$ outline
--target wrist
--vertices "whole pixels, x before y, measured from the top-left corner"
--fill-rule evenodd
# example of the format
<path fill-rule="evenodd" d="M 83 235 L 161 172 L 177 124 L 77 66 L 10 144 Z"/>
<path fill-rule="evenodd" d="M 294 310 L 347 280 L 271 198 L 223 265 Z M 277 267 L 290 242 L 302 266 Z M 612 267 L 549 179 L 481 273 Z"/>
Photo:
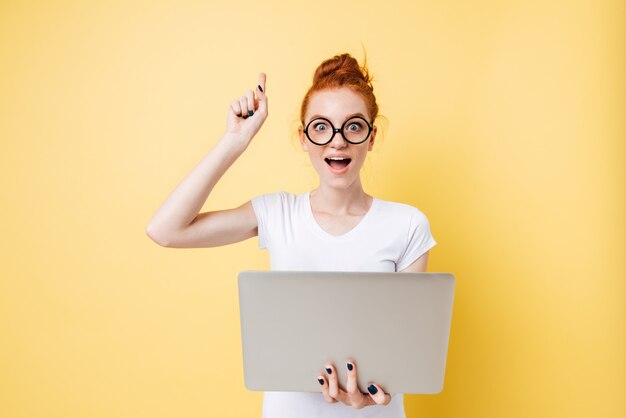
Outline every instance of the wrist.
<path fill-rule="evenodd" d="M 244 134 L 240 133 L 234 133 L 226 131 L 222 136 L 219 142 L 222 146 L 226 147 L 230 150 L 234 152 L 242 153 L 247 147 L 251 141 L 252 138 Z"/>

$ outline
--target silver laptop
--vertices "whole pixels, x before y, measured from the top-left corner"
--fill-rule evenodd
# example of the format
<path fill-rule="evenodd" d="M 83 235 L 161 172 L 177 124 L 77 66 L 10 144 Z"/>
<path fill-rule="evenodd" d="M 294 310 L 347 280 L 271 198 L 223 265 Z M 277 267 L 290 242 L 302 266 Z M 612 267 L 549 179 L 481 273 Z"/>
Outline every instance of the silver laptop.
<path fill-rule="evenodd" d="M 346 388 L 346 359 L 353 358 L 357 366 L 359 388 L 365 393 L 369 382 L 377 383 L 388 393 L 436 394 L 442 391 L 443 387 L 455 283 L 454 275 L 447 273 L 307 272 L 285 271 L 242 271 L 238 278 L 244 373 L 245 386 L 252 391 L 281 391 L 322 392 L 317 377 L 328 362 L 333 362 L 338 373 L 339 386 Z"/>

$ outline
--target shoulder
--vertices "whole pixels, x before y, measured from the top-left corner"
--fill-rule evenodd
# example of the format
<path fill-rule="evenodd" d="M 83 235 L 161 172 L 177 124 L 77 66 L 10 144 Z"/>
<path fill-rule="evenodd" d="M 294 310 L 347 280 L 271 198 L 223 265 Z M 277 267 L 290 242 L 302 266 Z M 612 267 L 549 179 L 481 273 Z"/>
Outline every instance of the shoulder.
<path fill-rule="evenodd" d="M 387 217 L 391 217 L 397 220 L 403 220 L 413 224 L 428 223 L 428 219 L 424 213 L 419 208 L 405 203 L 382 200 L 377 198 L 381 214 Z"/>
<path fill-rule="evenodd" d="M 258 195 L 251 199 L 253 203 L 275 204 L 279 204 L 287 202 L 293 202 L 300 198 L 301 195 L 297 195 L 286 191 L 277 191 L 279 192 L 274 192 Z"/>
<path fill-rule="evenodd" d="M 264 211 L 273 214 L 293 210 L 299 202 L 301 202 L 303 198 L 303 194 L 298 195 L 285 191 L 280 191 L 258 195 L 251 199 L 252 204 L 256 212 Z"/>

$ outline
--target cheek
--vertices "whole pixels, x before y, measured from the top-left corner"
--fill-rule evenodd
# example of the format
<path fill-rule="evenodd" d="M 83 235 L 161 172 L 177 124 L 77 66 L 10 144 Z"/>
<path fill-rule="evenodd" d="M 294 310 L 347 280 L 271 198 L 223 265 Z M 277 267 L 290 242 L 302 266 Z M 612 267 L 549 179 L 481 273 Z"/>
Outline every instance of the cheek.
<path fill-rule="evenodd" d="M 323 154 L 316 150 L 309 147 L 308 152 L 309 157 L 311 161 L 314 165 L 319 165 L 323 163 L 326 164 L 322 156 L 322 155 Z"/>
<path fill-rule="evenodd" d="M 367 148 L 362 148 L 364 149 L 360 149 L 358 153 L 354 157 L 360 161 L 364 161 L 366 159 L 368 151 Z"/>

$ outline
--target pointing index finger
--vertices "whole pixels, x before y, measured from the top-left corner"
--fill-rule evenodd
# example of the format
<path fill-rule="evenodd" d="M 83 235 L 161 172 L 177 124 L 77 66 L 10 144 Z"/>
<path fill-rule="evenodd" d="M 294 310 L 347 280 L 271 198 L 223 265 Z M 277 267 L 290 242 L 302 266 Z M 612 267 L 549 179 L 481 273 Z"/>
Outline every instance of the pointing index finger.
<path fill-rule="evenodd" d="M 259 85 L 261 88 L 263 93 L 267 92 L 266 91 L 266 74 L 264 73 L 260 73 L 259 76 Z"/>

